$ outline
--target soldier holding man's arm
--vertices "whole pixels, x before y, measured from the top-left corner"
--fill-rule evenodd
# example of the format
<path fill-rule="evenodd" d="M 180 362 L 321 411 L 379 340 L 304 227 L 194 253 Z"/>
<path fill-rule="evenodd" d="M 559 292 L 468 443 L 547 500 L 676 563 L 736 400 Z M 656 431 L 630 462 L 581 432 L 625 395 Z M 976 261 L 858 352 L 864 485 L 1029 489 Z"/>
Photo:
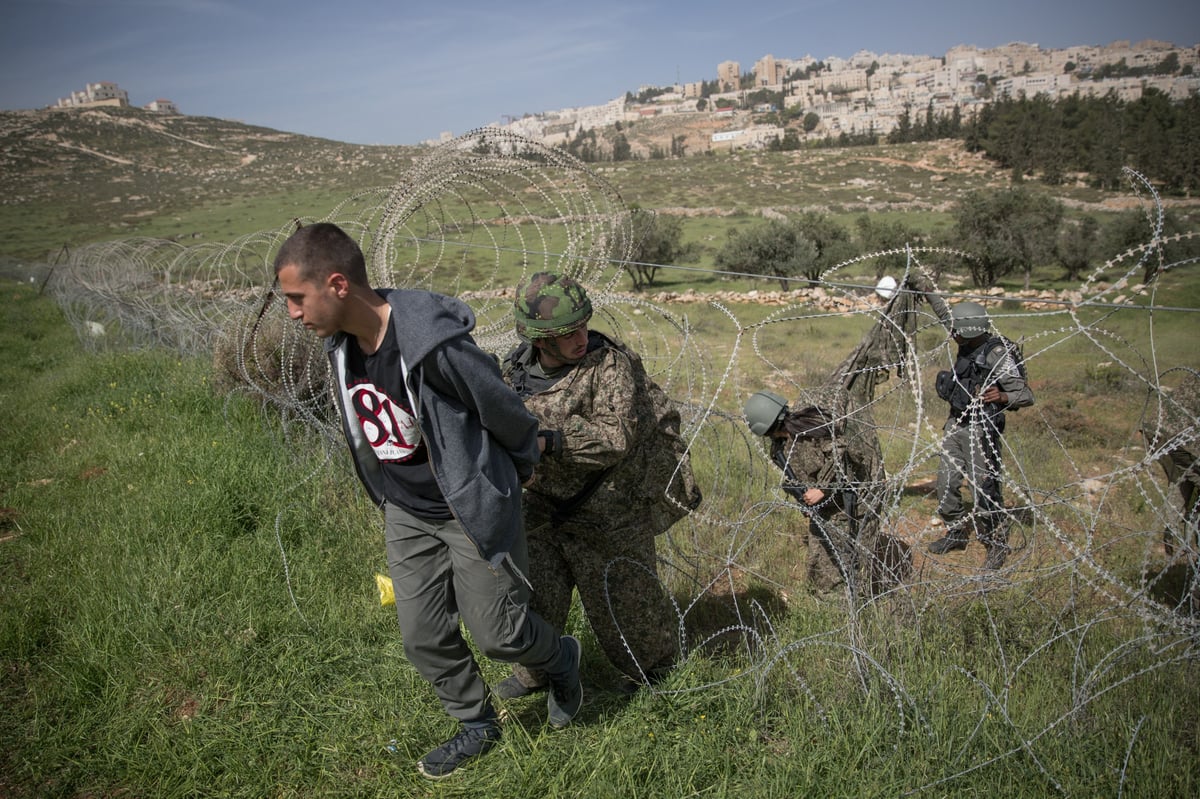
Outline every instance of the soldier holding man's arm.
<path fill-rule="evenodd" d="M 518 334 L 524 341 L 505 360 L 501 373 L 538 419 L 542 457 L 535 479 L 526 485 L 523 502 L 529 545 L 529 577 L 534 589 L 532 608 L 561 630 L 566 625 L 574 588 L 578 590 L 585 614 L 607 659 L 631 680 L 631 687 L 661 679 L 675 663 L 679 652 L 677 615 L 656 570 L 655 536 L 699 503 L 686 451 L 679 436 L 680 415 L 646 373 L 639 357 L 625 346 L 588 327 L 593 307 L 584 287 L 570 277 L 542 271 L 518 289 L 514 310 Z M 546 688 L 546 674 L 516 664 L 511 675 L 493 688 L 501 698 L 515 698 Z M 679 495 L 673 505 L 667 493 Z"/>

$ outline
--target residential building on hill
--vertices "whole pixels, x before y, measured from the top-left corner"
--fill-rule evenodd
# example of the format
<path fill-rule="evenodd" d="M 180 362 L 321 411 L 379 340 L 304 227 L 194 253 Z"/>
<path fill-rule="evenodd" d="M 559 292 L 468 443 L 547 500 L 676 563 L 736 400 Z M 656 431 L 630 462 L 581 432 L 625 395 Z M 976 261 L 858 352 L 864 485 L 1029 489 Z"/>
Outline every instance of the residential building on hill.
<path fill-rule="evenodd" d="M 146 110 L 161 114 L 168 114 L 175 115 L 180 113 L 178 108 L 174 102 L 164 99 L 156 99 L 142 107 Z"/>
<path fill-rule="evenodd" d="M 768 54 L 756 62 L 754 70 L 756 86 L 764 86 L 781 84 L 787 73 L 787 64 L 783 61 L 777 61 L 773 55 Z"/>
<path fill-rule="evenodd" d="M 125 107 L 129 105 L 128 93 L 113 82 L 102 81 L 88 84 L 84 90 L 72 92 L 68 97 L 58 99 L 56 107 L 62 108 L 100 106 L 112 106 Z"/>
<path fill-rule="evenodd" d="M 717 80 L 721 90 L 735 90 L 739 87 L 740 79 L 740 64 L 736 61 L 727 61 L 719 64 L 717 68 Z"/>
<path fill-rule="evenodd" d="M 1076 94 L 1091 96 L 1113 95 L 1125 101 L 1135 101 L 1152 88 L 1178 100 L 1200 91 L 1200 45 L 1181 47 L 1159 41 L 1118 41 L 1102 46 L 1078 46 L 1048 51 L 1035 44 L 1016 42 L 989 49 L 960 44 L 939 57 L 860 51 L 848 59 L 832 57 L 819 61 L 810 57 L 787 59 L 766 55 L 755 63 L 753 89 L 742 89 L 739 61 L 724 61 L 717 65 L 716 92 L 704 97 L 706 80 L 677 85 L 643 103 L 626 103 L 624 96 L 601 106 L 548 112 L 527 116 L 509 127 L 551 145 L 565 142 L 583 130 L 665 114 L 698 115 L 711 121 L 709 146 L 737 148 L 765 146 L 786 131 L 778 124 L 766 124 L 764 110 L 777 105 L 749 95 L 764 90 L 780 93 L 784 110 L 794 117 L 812 112 L 820 122 L 800 137 L 817 139 L 844 134 L 888 135 L 905 113 L 968 116 L 998 97 L 1045 96 L 1057 100 Z M 1153 74 L 1170 56 L 1177 67 L 1168 74 Z"/>
<path fill-rule="evenodd" d="M 53 108 L 82 108 L 102 106 L 130 107 L 128 92 L 113 82 L 101 81 L 87 84 L 83 90 L 73 92 L 68 96 L 57 100 Z M 178 107 L 173 101 L 159 98 L 146 104 L 141 108 L 155 113 L 175 115 L 180 114 Z"/>

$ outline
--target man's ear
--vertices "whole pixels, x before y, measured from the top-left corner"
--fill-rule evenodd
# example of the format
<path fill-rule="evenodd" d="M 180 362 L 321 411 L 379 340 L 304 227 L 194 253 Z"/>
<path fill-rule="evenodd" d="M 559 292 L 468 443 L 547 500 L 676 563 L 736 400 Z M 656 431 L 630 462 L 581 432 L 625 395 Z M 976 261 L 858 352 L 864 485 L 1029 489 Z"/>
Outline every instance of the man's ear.
<path fill-rule="evenodd" d="M 341 273 L 333 272 L 327 279 L 327 285 L 331 287 L 339 299 L 344 299 L 348 294 L 350 290 L 350 283 L 347 277 Z"/>

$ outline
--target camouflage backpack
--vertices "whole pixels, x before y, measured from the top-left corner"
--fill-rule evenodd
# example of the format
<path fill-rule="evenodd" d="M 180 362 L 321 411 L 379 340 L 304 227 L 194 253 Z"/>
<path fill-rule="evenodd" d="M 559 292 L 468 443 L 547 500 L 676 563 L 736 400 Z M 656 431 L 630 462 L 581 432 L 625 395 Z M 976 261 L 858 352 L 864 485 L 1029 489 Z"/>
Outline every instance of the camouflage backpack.
<path fill-rule="evenodd" d="M 634 363 L 635 390 L 647 397 L 648 402 L 643 409 L 639 424 L 653 426 L 653 434 L 644 436 L 636 456 L 642 460 L 641 469 L 646 478 L 641 483 L 647 494 L 649 513 L 647 525 L 656 535 L 666 531 L 676 522 L 697 508 L 702 500 L 702 493 L 695 480 L 685 439 L 681 432 L 681 416 L 677 405 L 646 372 L 639 356 L 627 348 L 621 347 Z M 665 484 L 667 488 L 665 492 L 657 488 Z"/>

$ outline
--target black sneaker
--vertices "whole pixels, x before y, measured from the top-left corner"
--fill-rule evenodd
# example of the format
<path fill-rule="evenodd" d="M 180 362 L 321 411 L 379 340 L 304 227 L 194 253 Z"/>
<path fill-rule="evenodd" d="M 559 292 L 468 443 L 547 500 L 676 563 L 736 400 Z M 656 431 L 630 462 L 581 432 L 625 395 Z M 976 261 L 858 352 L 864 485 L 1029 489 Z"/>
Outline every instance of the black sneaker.
<path fill-rule="evenodd" d="M 935 554 L 944 554 L 951 551 L 965 549 L 968 543 L 966 539 L 962 537 L 951 535 L 947 535 L 929 544 L 927 548 L 930 553 Z"/>
<path fill-rule="evenodd" d="M 565 635 L 560 638 L 560 645 L 565 664 L 564 672 L 550 675 L 549 695 L 547 701 L 549 725 L 557 730 L 567 727 L 580 709 L 583 699 L 583 693 L 580 675 L 581 653 L 581 644 L 574 636 Z"/>
<path fill-rule="evenodd" d="M 504 699 L 516 699 L 547 690 L 547 685 L 528 686 L 521 682 L 514 673 L 491 688 L 494 695 Z"/>
<path fill-rule="evenodd" d="M 469 760 L 490 751 L 501 738 L 501 727 L 493 722 L 483 726 L 463 726 L 460 732 L 437 748 L 428 753 L 417 762 L 417 769 L 422 775 L 431 779 L 440 779 L 449 775 Z"/>

